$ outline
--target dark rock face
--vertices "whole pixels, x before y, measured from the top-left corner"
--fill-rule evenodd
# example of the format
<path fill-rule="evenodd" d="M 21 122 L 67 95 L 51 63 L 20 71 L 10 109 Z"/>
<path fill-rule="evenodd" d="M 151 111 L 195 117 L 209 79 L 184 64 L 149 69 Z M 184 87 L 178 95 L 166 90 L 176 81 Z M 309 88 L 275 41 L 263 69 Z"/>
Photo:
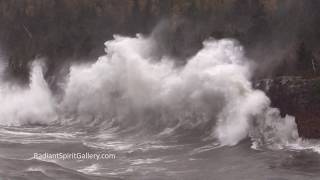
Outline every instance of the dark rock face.
<path fill-rule="evenodd" d="M 310 79 L 304 79 L 300 77 L 278 77 L 280 78 L 262 80 L 256 83 L 256 87 L 260 89 L 264 90 L 271 100 L 272 102 L 272 106 L 275 107 L 280 108 L 282 115 L 289 114 L 295 116 L 299 134 L 301 137 L 308 138 L 320 138 L 320 78 Z"/>
<path fill-rule="evenodd" d="M 85 59 L 94 59 L 105 52 L 103 44 L 106 40 L 111 39 L 113 34 L 132 35 L 139 33 L 149 34 L 161 20 L 166 19 L 169 23 L 163 47 L 167 50 L 167 54 L 174 56 L 183 60 L 192 55 L 202 46 L 201 42 L 211 36 L 215 38 L 234 38 L 238 40 L 245 46 L 247 54 L 250 58 L 256 60 L 260 65 L 256 73 L 264 77 L 274 74 L 294 74 L 296 69 L 290 66 L 295 63 L 297 50 L 301 42 L 305 42 L 302 59 L 310 59 L 308 53 L 316 54 L 320 48 L 319 44 L 320 30 L 320 15 L 319 11 L 320 1 L 282 0 L 0 0 L 0 47 L 9 61 L 9 69 L 13 75 L 28 77 L 28 63 L 38 56 L 47 57 L 49 73 L 66 61 L 79 61 Z M 288 69 L 276 72 L 275 67 L 282 66 Z M 305 65 L 311 65 L 308 61 Z"/>

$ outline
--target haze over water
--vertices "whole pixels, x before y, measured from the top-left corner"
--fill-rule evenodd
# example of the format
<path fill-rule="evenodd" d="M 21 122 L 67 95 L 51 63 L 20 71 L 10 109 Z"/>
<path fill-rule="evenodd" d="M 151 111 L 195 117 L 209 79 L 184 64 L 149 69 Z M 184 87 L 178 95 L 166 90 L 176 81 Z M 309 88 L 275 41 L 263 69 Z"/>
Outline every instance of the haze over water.
<path fill-rule="evenodd" d="M 306 141 L 299 138 L 294 118 L 289 115 L 281 117 L 278 109 L 270 107 L 270 100 L 262 91 L 254 89 L 250 81 L 254 65 L 245 55 L 244 49 L 237 41 L 230 39 L 215 40 L 210 38 L 203 43 L 203 48 L 182 66 L 177 66 L 172 58 L 159 54 L 156 43 L 152 36 L 148 37 L 137 35 L 137 37 L 114 36 L 114 39 L 106 42 L 106 54 L 92 63 L 71 65 L 67 74 L 62 75 L 59 92 L 53 92 L 44 78 L 45 64 L 41 59 L 35 59 L 31 66 L 30 83 L 27 87 L 20 86 L 4 81 L 0 83 L 0 126 L 0 177 L 11 179 L 102 179 L 110 178 L 129 179 L 248 179 L 282 180 L 287 179 L 318 179 L 320 170 L 319 146 L 317 142 Z M 40 152 L 55 153 L 85 152 L 96 153 L 116 153 L 116 159 L 96 160 L 35 160 L 33 155 Z"/>

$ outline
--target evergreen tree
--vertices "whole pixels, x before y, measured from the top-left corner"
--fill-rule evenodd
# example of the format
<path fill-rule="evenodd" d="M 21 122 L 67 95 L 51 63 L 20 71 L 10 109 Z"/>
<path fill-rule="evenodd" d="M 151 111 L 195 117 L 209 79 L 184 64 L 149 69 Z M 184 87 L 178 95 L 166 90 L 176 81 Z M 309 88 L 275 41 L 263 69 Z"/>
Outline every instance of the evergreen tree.
<path fill-rule="evenodd" d="M 234 21 L 237 32 L 238 30 L 241 34 L 240 40 L 246 44 L 248 45 L 253 43 L 262 41 L 267 38 L 264 36 L 268 36 L 271 31 L 271 29 L 268 20 L 267 13 L 265 10 L 264 5 L 261 0 L 237 0 L 234 4 L 233 10 L 231 15 L 233 23 Z"/>
<path fill-rule="evenodd" d="M 237 36 L 237 40 L 238 38 L 242 43 L 246 44 L 249 43 L 248 40 L 248 35 L 249 37 L 248 30 L 249 28 L 251 23 L 250 22 L 250 15 L 251 17 L 250 8 L 250 0 L 238 0 L 234 2 L 232 10 L 230 15 L 229 16 L 229 22 L 233 23 L 232 24 L 232 29 L 230 29 L 228 30 L 232 33 L 231 36 Z"/>
<path fill-rule="evenodd" d="M 251 17 L 251 21 L 252 25 L 249 30 L 249 34 L 258 41 L 260 41 L 264 39 L 264 37 L 268 35 L 271 31 L 270 29 L 271 29 L 268 21 L 267 14 L 265 10 L 265 8 L 261 0 L 255 0 L 251 1 L 251 13 L 252 11 Z"/>
<path fill-rule="evenodd" d="M 141 31 L 142 23 L 141 16 L 142 18 L 139 5 L 139 0 L 133 0 L 133 5 L 130 16 L 128 19 L 128 28 L 132 30 L 130 31 L 134 33 L 140 33 Z"/>
<path fill-rule="evenodd" d="M 153 4 L 152 0 L 147 0 L 146 4 L 142 13 L 143 15 L 142 20 L 143 18 L 143 29 L 148 31 L 149 30 L 154 26 L 155 26 L 156 19 L 152 11 L 152 2 Z"/>
<path fill-rule="evenodd" d="M 190 19 L 197 20 L 200 18 L 201 18 L 201 12 L 198 8 L 195 1 L 194 0 L 192 1 L 191 2 L 187 10 L 187 17 L 188 15 Z"/>
<path fill-rule="evenodd" d="M 160 12 L 160 16 L 168 16 L 170 13 L 172 6 L 172 1 L 170 0 L 159 0 L 159 6 Z"/>
<path fill-rule="evenodd" d="M 313 71 L 313 58 L 311 53 L 307 48 L 304 42 L 302 42 L 299 47 L 297 51 L 297 70 L 302 74 L 308 73 L 312 71 Z"/>
<path fill-rule="evenodd" d="M 249 1 L 251 0 L 239 0 L 235 1 L 235 2 L 233 6 L 233 14 L 231 15 L 236 15 L 233 17 L 248 17 L 250 14 L 250 3 Z"/>

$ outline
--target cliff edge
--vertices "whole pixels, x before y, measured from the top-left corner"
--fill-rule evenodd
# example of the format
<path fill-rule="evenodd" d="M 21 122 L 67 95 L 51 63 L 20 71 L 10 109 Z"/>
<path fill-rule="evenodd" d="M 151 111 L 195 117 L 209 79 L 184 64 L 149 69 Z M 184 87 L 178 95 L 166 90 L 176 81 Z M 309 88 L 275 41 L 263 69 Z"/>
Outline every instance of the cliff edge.
<path fill-rule="evenodd" d="M 320 78 L 307 79 L 300 77 L 288 76 L 286 77 L 280 77 L 272 79 L 268 79 L 262 80 L 256 83 L 256 87 L 263 90 L 268 95 L 272 102 L 272 106 L 280 109 L 282 114 L 282 115 L 287 114 L 295 116 L 299 134 L 301 137 L 308 138 L 320 138 Z"/>

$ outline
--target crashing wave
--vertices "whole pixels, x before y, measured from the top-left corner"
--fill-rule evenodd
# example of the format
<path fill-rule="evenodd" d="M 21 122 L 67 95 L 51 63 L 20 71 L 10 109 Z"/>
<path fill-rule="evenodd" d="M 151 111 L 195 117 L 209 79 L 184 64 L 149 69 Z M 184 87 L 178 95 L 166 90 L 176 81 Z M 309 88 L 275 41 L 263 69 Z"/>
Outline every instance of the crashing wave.
<path fill-rule="evenodd" d="M 71 67 L 65 83 L 62 88 L 64 92 L 62 100 L 57 101 L 50 91 L 46 82 L 43 77 L 42 67 L 39 63 L 35 62 L 32 67 L 30 87 L 25 89 L 5 86 L 1 86 L 0 99 L 1 106 L 0 113 L 0 123 L 6 125 L 22 125 L 30 123 L 49 124 L 53 122 L 58 122 L 65 125 L 77 123 L 89 126 L 99 126 L 104 129 L 115 127 L 121 130 L 132 130 L 170 136 L 185 133 L 195 136 L 216 138 L 223 145 L 233 145 L 250 136 L 256 144 L 272 144 L 283 145 L 298 138 L 294 117 L 289 116 L 282 118 L 277 110 L 270 107 L 270 100 L 262 91 L 253 89 L 250 81 L 252 68 L 249 60 L 245 57 L 243 49 L 236 41 L 229 39 L 216 40 L 210 39 L 205 41 L 201 50 L 187 61 L 186 66 L 176 67 L 172 58 L 163 56 L 160 60 L 152 55 L 155 50 L 154 39 L 139 36 L 131 38 L 129 37 L 115 36 L 113 40 L 106 42 L 106 54 L 90 65 L 75 65 Z"/>

